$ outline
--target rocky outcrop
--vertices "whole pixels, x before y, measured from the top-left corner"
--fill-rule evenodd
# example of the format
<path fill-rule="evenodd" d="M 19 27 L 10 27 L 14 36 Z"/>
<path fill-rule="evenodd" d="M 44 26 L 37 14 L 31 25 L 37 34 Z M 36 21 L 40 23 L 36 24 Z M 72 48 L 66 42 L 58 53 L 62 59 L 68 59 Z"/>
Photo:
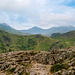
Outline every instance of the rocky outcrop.
<path fill-rule="evenodd" d="M 38 51 L 26 51 L 12 52 L 0 54 L 0 71 L 6 73 L 5 75 L 8 75 L 6 74 L 11 75 L 9 74 L 14 75 L 75 75 L 75 48 L 67 48 L 69 49 L 56 50 L 50 51 L 52 52 L 40 51 L 42 52 Z M 52 66 L 57 64 L 66 64 L 68 65 L 67 68 L 63 68 L 62 66 L 62 69 L 58 70 L 54 70 L 54 72 L 52 72 L 50 71 L 51 67 Z"/>

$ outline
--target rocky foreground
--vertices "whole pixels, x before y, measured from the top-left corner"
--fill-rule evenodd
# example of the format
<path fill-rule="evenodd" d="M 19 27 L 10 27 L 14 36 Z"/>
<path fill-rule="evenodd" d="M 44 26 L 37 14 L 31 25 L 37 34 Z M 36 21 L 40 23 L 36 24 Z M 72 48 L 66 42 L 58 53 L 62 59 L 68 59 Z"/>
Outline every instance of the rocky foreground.
<path fill-rule="evenodd" d="M 40 51 L 27 51 L 11 52 L 3 54 L 0 54 L 0 75 L 75 75 L 75 48 L 73 47 L 71 47 L 67 49 L 58 50 L 54 50 L 50 52 Z"/>

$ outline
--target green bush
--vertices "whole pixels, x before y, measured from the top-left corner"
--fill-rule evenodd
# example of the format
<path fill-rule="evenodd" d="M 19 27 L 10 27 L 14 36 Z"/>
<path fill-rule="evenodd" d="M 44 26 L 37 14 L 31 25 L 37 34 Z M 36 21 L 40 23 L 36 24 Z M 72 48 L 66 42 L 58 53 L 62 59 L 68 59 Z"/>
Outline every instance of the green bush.
<path fill-rule="evenodd" d="M 70 66 L 67 64 L 56 64 L 52 66 L 50 70 L 51 73 L 56 72 L 63 69 L 66 69 Z"/>
<path fill-rule="evenodd" d="M 29 75 L 29 72 L 26 72 L 26 75 Z"/>
<path fill-rule="evenodd" d="M 8 71 L 12 73 L 15 71 L 16 67 L 15 67 L 11 69 Z"/>
<path fill-rule="evenodd" d="M 72 66 L 75 66 L 75 62 L 73 62 Z"/>
<path fill-rule="evenodd" d="M 58 63 L 62 63 L 63 61 L 61 58 L 58 62 Z"/>
<path fill-rule="evenodd" d="M 17 75 L 22 75 L 23 73 L 22 72 Z"/>
<path fill-rule="evenodd" d="M 75 59 L 75 55 L 72 56 L 72 58 L 71 56 L 69 60 L 73 59 L 74 57 Z"/>
<path fill-rule="evenodd" d="M 63 69 L 63 65 L 61 64 L 55 64 L 57 65 L 53 65 L 50 70 L 50 72 L 53 72 L 51 73 L 56 72 L 60 70 Z"/>

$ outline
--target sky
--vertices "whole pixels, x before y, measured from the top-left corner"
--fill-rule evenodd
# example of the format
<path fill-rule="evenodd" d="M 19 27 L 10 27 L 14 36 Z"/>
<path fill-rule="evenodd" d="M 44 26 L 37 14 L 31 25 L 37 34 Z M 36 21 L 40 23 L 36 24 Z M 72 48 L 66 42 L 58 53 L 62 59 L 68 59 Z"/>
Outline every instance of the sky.
<path fill-rule="evenodd" d="M 12 27 L 18 30 L 28 29 L 33 27 L 36 26 L 41 28 L 46 29 L 53 27 L 64 26 L 75 26 L 75 0 L 0 0 L 0 23 L 5 23 L 9 24 Z"/>

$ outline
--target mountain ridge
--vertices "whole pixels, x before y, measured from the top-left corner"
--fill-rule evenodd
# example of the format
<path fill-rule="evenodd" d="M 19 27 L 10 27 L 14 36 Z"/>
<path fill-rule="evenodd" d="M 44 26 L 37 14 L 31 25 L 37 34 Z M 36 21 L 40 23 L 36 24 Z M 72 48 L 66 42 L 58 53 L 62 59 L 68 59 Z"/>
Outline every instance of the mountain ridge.
<path fill-rule="evenodd" d="M 75 30 L 75 27 L 71 26 L 64 26 L 54 27 L 47 29 L 43 29 L 39 27 L 36 26 L 31 28 L 27 30 L 17 30 L 9 26 L 8 24 L 4 23 L 0 23 L 0 29 L 8 32 L 14 34 L 27 35 L 32 35 L 39 34 L 47 36 L 49 36 L 54 33 L 65 33 L 70 31 Z"/>
<path fill-rule="evenodd" d="M 65 33 L 70 31 L 75 30 L 75 27 L 71 26 L 62 26 L 58 27 L 53 27 L 48 29 L 44 29 L 37 27 L 33 27 L 27 30 L 19 30 L 23 32 L 28 32 L 26 33 L 30 32 L 32 34 L 38 34 L 47 35 L 47 36 L 52 34 L 55 33 L 60 33 L 58 32 L 63 33 Z"/>

